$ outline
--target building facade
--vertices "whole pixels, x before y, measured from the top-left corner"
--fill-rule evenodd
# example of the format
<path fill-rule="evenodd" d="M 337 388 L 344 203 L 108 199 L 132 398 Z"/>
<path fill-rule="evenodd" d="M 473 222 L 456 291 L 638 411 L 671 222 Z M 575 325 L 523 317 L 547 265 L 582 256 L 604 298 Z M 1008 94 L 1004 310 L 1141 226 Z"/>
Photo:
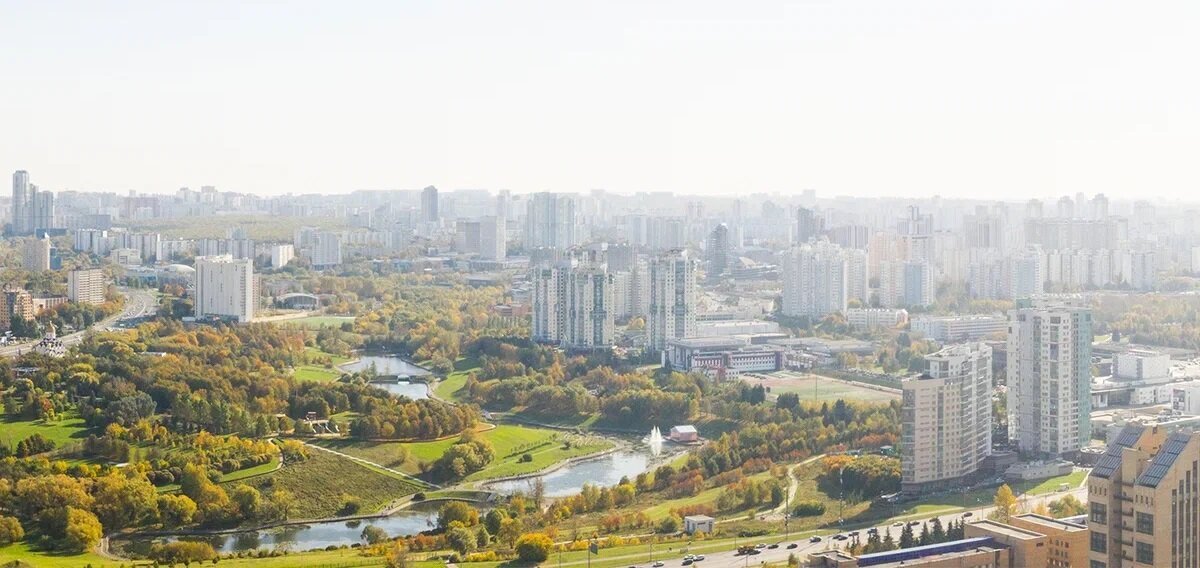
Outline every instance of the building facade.
<path fill-rule="evenodd" d="M 944 487 L 945 483 L 962 479 L 975 473 L 991 453 L 992 443 L 991 395 L 992 391 L 992 349 L 983 343 L 972 343 L 948 347 L 926 356 L 927 370 L 923 375 L 902 381 L 902 437 L 901 441 L 902 487 L 905 491 L 919 491 L 935 487 Z"/>
<path fill-rule="evenodd" d="M 782 314 L 791 317 L 805 317 L 815 320 L 831 313 L 845 312 L 849 296 L 849 262 L 844 250 L 840 247 L 825 241 L 796 246 L 783 253 L 781 258 L 783 285 Z"/>
<path fill-rule="evenodd" d="M 255 304 L 253 262 L 248 259 L 234 259 L 228 255 L 207 257 L 197 257 L 195 265 L 196 270 L 194 315 L 197 319 L 213 317 L 245 323 L 253 320 Z"/>
<path fill-rule="evenodd" d="M 1023 301 L 1009 314 L 1009 331 L 1007 346 L 1009 437 L 1018 450 L 1024 454 L 1046 456 L 1062 456 L 1076 452 L 1090 441 L 1092 313 L 1090 309 L 1053 301 Z"/>
<path fill-rule="evenodd" d="M 649 267 L 650 292 L 649 297 L 649 316 L 647 324 L 649 349 L 659 351 L 665 349 L 668 342 L 672 340 L 694 337 L 696 328 L 696 304 L 697 300 L 696 281 L 696 262 L 686 250 L 674 250 L 652 257 Z"/>
<path fill-rule="evenodd" d="M 97 305 L 104 303 L 106 283 L 103 270 L 98 268 L 84 269 L 73 270 L 68 273 L 68 299 L 73 302 Z"/>

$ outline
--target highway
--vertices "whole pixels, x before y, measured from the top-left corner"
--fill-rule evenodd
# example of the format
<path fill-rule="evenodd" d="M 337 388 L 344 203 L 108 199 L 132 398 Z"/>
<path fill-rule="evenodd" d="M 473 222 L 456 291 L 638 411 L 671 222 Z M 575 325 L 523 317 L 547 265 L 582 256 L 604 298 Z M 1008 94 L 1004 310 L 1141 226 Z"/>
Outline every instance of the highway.
<path fill-rule="evenodd" d="M 154 315 L 158 307 L 156 298 L 153 290 L 139 289 L 133 289 L 121 287 L 119 291 L 127 299 L 121 312 L 94 324 L 91 328 L 60 336 L 61 340 L 66 347 L 70 347 L 79 343 L 83 340 L 87 332 L 91 330 L 105 331 L 110 330 L 116 325 L 127 322 L 131 322 Z M 37 342 L 33 340 L 19 344 L 0 347 L 0 356 L 7 357 L 14 357 L 26 352 Z"/>

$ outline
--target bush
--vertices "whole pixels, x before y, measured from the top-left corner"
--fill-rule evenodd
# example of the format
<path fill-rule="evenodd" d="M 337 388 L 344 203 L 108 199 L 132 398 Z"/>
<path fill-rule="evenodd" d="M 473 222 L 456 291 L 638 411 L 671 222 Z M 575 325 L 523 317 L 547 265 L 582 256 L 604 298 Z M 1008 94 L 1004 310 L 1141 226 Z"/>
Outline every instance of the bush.
<path fill-rule="evenodd" d="M 814 501 L 799 502 L 793 510 L 793 515 L 797 517 L 805 517 L 818 516 L 824 514 L 826 511 L 825 503 Z"/>
<path fill-rule="evenodd" d="M 218 556 L 214 549 L 209 543 L 202 542 L 176 541 L 163 544 L 156 544 L 152 546 L 149 555 L 150 559 L 162 564 L 173 565 L 177 563 L 186 564 L 211 560 L 215 560 Z"/>
<path fill-rule="evenodd" d="M 546 560 L 553 545 L 552 540 L 546 535 L 542 533 L 527 533 L 520 536 L 517 541 L 515 546 L 518 556 L 522 561 L 531 562 L 542 562 Z"/>
<path fill-rule="evenodd" d="M 15 517 L 5 516 L 0 516 L 0 547 L 9 545 L 24 539 L 24 531 L 19 521 Z"/>
<path fill-rule="evenodd" d="M 529 453 L 523 453 L 520 459 L 520 462 L 524 463 L 528 463 L 533 461 L 533 456 Z"/>
<path fill-rule="evenodd" d="M 666 534 L 670 534 L 679 532 L 681 526 L 681 522 L 680 518 L 674 515 L 669 515 L 661 520 L 656 528 L 656 532 Z"/>

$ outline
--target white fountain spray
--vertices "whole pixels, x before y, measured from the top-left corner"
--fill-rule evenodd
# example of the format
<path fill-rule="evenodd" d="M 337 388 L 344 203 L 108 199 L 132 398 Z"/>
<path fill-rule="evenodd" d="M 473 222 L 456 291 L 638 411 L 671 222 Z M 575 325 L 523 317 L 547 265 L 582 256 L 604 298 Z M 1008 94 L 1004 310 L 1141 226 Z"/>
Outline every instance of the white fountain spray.
<path fill-rule="evenodd" d="M 663 443 L 663 438 L 658 427 L 654 425 L 649 435 L 647 441 L 650 449 L 653 456 L 658 456 L 661 454 Z"/>

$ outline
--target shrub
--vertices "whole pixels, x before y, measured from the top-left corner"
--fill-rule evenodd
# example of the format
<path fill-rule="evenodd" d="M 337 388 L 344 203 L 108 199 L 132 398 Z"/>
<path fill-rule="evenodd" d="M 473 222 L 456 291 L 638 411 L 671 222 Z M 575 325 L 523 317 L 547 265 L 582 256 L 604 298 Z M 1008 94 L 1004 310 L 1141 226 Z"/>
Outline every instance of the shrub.
<path fill-rule="evenodd" d="M 824 503 L 815 501 L 805 501 L 797 504 L 793 511 L 793 515 L 797 517 L 805 517 L 818 516 L 824 514 L 826 510 L 826 507 Z"/>
<path fill-rule="evenodd" d="M 546 560 L 553 545 L 552 541 L 548 536 L 543 533 L 527 533 L 520 536 L 516 543 L 516 549 L 518 556 L 522 561 L 531 562 L 542 562 Z"/>

